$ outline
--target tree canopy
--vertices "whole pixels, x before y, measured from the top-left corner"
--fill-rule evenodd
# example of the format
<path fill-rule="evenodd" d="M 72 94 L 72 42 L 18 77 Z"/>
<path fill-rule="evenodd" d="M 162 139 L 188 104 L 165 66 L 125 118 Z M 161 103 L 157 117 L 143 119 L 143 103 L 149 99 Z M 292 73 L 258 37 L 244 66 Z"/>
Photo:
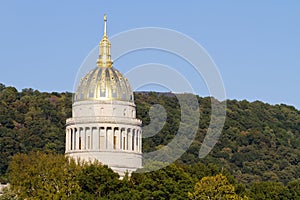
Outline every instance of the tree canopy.
<path fill-rule="evenodd" d="M 197 97 L 200 105 L 200 119 L 198 131 L 195 139 L 185 154 L 176 161 L 176 168 L 171 172 L 160 171 L 161 174 L 134 174 L 130 180 L 121 182 L 120 192 L 124 197 L 128 193 L 132 197 L 142 197 L 147 192 L 140 193 L 135 191 L 133 195 L 127 191 L 141 190 L 142 186 L 154 189 L 159 188 L 159 192 L 163 191 L 167 198 L 182 198 L 176 191 L 187 196 L 187 191 L 194 192 L 194 185 L 205 176 L 215 176 L 222 169 L 230 183 L 234 186 L 238 195 L 247 193 L 249 197 L 268 192 L 257 189 L 262 187 L 269 191 L 276 190 L 279 196 L 287 196 L 290 200 L 299 196 L 300 160 L 300 111 L 289 105 L 271 105 L 258 101 L 253 102 L 232 100 L 227 100 L 227 117 L 221 137 L 211 153 L 203 159 L 199 158 L 198 154 L 207 131 L 211 117 L 211 98 Z M 42 92 L 30 88 L 18 91 L 13 87 L 7 87 L 0 83 L 0 182 L 7 183 L 9 176 L 13 180 L 8 169 L 9 162 L 15 163 L 14 156 L 21 158 L 34 152 L 40 152 L 41 160 L 46 159 L 41 155 L 63 155 L 65 144 L 65 120 L 71 116 L 72 104 L 72 94 L 68 92 L 59 93 L 55 92 L 50 93 Z M 159 104 L 164 108 L 167 114 L 164 126 L 158 133 L 151 137 L 143 139 L 143 152 L 150 152 L 160 148 L 170 142 L 176 134 L 181 120 L 180 106 L 175 95 L 171 93 L 139 92 L 134 94 L 137 108 L 137 117 L 143 121 L 143 126 L 147 126 L 151 121 L 149 110 L 152 105 Z M 186 188 L 182 190 L 176 182 L 169 183 L 168 176 L 177 177 Z M 89 171 L 82 171 L 80 176 L 84 176 L 90 173 L 102 173 L 104 169 Z M 175 191 L 168 192 L 167 184 L 171 184 Z M 158 175 L 163 181 L 151 182 Z M 95 195 L 93 188 L 87 189 L 89 194 Z M 24 164 L 28 162 L 34 162 L 29 160 L 24 160 Z M 79 180 L 75 180 L 81 189 Z M 166 169 L 172 171 L 172 166 Z M 155 197 L 162 195 L 157 193 Z M 61 173 L 59 176 L 64 177 Z"/>
<path fill-rule="evenodd" d="M 203 199 L 216 200 L 220 199 L 229 200 L 238 200 L 249 199 L 246 197 L 240 197 L 240 196 L 236 194 L 234 186 L 230 184 L 225 175 L 219 174 L 215 176 L 210 176 L 204 177 L 198 182 L 197 182 L 195 186 L 195 190 L 193 193 L 189 193 L 189 198 L 192 199 Z"/>

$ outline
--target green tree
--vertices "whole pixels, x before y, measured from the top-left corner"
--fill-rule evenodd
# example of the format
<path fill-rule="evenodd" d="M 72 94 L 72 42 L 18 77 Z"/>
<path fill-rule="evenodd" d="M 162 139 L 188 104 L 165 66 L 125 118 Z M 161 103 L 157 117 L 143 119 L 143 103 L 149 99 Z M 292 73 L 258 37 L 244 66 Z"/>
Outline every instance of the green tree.
<path fill-rule="evenodd" d="M 289 191 L 289 199 L 300 199 L 300 179 L 292 181 L 287 184 L 287 187 Z"/>
<path fill-rule="evenodd" d="M 195 190 L 193 193 L 189 193 L 189 198 L 192 199 L 202 199 L 217 200 L 221 199 L 228 200 L 232 200 L 247 199 L 247 197 L 243 198 L 236 194 L 234 186 L 230 184 L 226 177 L 221 174 L 219 174 L 215 176 L 210 176 L 202 178 L 195 186 Z"/>
<path fill-rule="evenodd" d="M 83 193 L 88 194 L 90 194 L 88 196 L 94 195 L 92 196 L 95 198 L 101 197 L 105 197 L 107 196 L 111 193 L 117 193 L 119 188 L 120 188 L 121 182 L 119 179 L 119 175 L 107 166 L 96 161 L 94 162 L 86 163 L 83 168 L 78 175 L 77 178 L 79 185 L 82 189 Z"/>
<path fill-rule="evenodd" d="M 135 190 L 138 195 L 138 199 L 187 199 L 188 197 L 187 195 L 189 191 L 192 191 L 193 187 L 193 180 L 190 175 L 191 174 L 186 173 L 184 169 L 172 163 L 171 165 L 156 171 L 144 173 L 134 173 L 131 178 L 131 180 L 134 185 Z"/>
<path fill-rule="evenodd" d="M 8 173 L 9 177 L 9 181 L 11 185 L 11 190 L 15 193 L 22 199 L 67 199 L 80 190 L 80 188 L 75 179 L 80 169 L 80 165 L 79 165 L 73 160 L 68 158 L 63 155 L 45 154 L 38 152 L 32 152 L 29 154 L 16 154 L 12 159 L 9 165 L 9 169 Z"/>
<path fill-rule="evenodd" d="M 259 182 L 257 183 L 253 183 L 250 188 L 251 196 L 254 199 L 270 199 L 274 200 L 289 199 L 288 196 L 289 191 L 288 190 L 282 183 L 276 182 Z"/>
<path fill-rule="evenodd" d="M 198 154 L 210 122 L 211 117 L 211 98 L 204 98 L 198 97 L 200 108 L 200 120 L 198 132 L 192 145 L 177 162 L 183 165 L 192 165 L 199 163 L 209 167 L 204 171 L 196 166 L 194 171 L 184 171 L 192 176 L 193 185 L 203 177 L 216 175 L 221 170 L 215 170 L 210 164 L 216 165 L 218 169 L 223 168 L 231 173 L 239 183 L 243 183 L 248 187 L 254 182 L 267 181 L 280 182 L 285 185 L 292 180 L 300 179 L 300 111 L 293 107 L 281 104 L 273 106 L 259 101 L 254 102 L 227 100 L 227 116 L 223 132 L 218 143 L 206 158 L 200 160 Z M 6 174 L 9 160 L 17 153 L 28 153 L 32 151 L 50 152 L 63 154 L 65 143 L 65 119 L 71 116 L 72 106 L 72 93 L 61 93 L 54 92 L 50 93 L 42 92 L 32 89 L 23 89 L 20 93 L 14 87 L 6 87 L 0 83 L 0 181 L 7 182 Z M 143 120 L 144 127 L 152 123 L 149 112 L 151 105 L 158 104 L 163 106 L 167 114 L 167 118 L 163 127 L 155 136 L 143 139 L 143 152 L 154 151 L 169 143 L 177 132 L 181 121 L 181 108 L 175 95 L 171 93 L 139 92 L 134 94 L 137 107 L 137 117 Z M 125 191 L 135 189 L 137 185 L 131 184 L 129 179 L 127 186 L 121 185 Z M 231 184 L 235 184 L 227 174 L 225 175 Z M 124 196 L 126 192 L 119 193 Z M 294 189 L 289 192 L 295 193 Z"/>

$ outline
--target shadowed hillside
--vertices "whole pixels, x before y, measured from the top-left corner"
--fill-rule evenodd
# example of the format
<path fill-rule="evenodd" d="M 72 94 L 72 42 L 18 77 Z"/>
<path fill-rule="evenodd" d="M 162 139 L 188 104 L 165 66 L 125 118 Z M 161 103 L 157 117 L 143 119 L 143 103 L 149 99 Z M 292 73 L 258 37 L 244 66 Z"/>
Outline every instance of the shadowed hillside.
<path fill-rule="evenodd" d="M 198 98 L 200 105 L 200 120 L 198 132 L 195 140 L 186 153 L 178 160 L 178 164 L 190 164 L 200 163 L 207 164 L 212 163 L 230 171 L 238 182 L 247 184 L 255 182 L 268 181 L 287 183 L 300 177 L 300 111 L 291 106 L 285 105 L 277 105 L 273 106 L 259 101 L 253 102 L 231 100 L 227 101 L 227 117 L 221 138 L 210 154 L 204 159 L 198 159 L 198 153 L 210 121 L 210 98 Z M 65 119 L 71 116 L 72 93 L 46 93 L 31 89 L 23 89 L 20 93 L 14 87 L 6 87 L 1 84 L 0 89 L 0 176 L 4 182 L 9 160 L 15 153 L 27 153 L 38 150 L 43 152 L 64 154 L 65 134 Z M 158 104 L 163 106 L 167 113 L 166 123 L 162 130 L 154 136 L 143 140 L 143 151 L 147 153 L 169 143 L 176 133 L 180 122 L 180 106 L 175 96 L 170 93 L 140 92 L 135 94 L 135 102 L 137 106 L 137 117 L 143 120 L 143 125 L 150 124 L 149 109 L 151 105 Z"/>

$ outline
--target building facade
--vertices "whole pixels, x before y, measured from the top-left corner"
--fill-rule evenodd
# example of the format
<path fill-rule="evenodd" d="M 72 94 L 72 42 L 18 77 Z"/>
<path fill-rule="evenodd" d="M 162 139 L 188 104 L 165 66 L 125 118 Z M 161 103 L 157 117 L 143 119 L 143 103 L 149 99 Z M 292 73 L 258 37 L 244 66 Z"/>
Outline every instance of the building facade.
<path fill-rule="evenodd" d="M 72 108 L 72 118 L 67 119 L 66 124 L 66 155 L 78 159 L 85 161 L 92 161 L 97 160 L 111 168 L 122 176 L 127 172 L 131 173 L 137 169 L 142 167 L 142 135 L 141 120 L 136 118 L 136 107 L 134 103 L 134 96 L 127 78 L 122 75 L 118 70 L 113 67 L 113 63 L 111 58 L 110 49 L 111 45 L 106 32 L 106 16 L 104 16 L 104 34 L 99 45 L 99 57 L 97 61 L 97 67 L 88 72 L 81 80 L 75 91 Z"/>

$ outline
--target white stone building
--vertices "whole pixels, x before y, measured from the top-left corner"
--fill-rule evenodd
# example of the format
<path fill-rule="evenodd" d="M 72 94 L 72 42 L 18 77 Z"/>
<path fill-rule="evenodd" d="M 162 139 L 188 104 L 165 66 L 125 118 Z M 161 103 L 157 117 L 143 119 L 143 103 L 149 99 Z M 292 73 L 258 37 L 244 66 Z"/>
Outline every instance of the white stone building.
<path fill-rule="evenodd" d="M 141 120 L 136 118 L 136 108 L 134 102 L 134 97 L 128 81 L 119 71 L 114 68 L 110 53 L 110 42 L 106 33 L 106 16 L 104 16 L 104 34 L 99 46 L 99 57 L 97 61 L 97 67 L 88 72 L 81 80 L 76 90 L 72 107 L 72 118 L 67 119 L 66 125 L 66 155 L 86 161 L 90 161 L 97 160 L 111 168 L 122 176 L 127 171 L 130 173 L 142 167 L 142 137 Z"/>

